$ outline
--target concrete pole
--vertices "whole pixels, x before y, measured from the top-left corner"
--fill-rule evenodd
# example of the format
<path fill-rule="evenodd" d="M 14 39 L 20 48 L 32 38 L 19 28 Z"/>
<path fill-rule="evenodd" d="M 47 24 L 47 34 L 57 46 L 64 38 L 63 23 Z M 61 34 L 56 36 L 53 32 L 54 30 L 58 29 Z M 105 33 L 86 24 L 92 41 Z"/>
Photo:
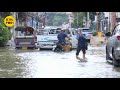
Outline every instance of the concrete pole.
<path fill-rule="evenodd" d="M 116 12 L 111 12 L 111 32 L 112 32 L 116 24 Z"/>
<path fill-rule="evenodd" d="M 112 32 L 116 23 L 116 13 L 115 12 L 111 12 L 110 16 L 111 14 L 110 19 L 111 17 L 110 21 L 111 19 L 111 30 L 110 31 Z"/>
<path fill-rule="evenodd" d="M 110 24 L 109 26 L 110 22 L 109 24 L 110 18 L 110 13 L 108 11 L 108 33 L 110 30 Z"/>
<path fill-rule="evenodd" d="M 89 28 L 89 12 L 87 12 L 87 28 Z"/>
<path fill-rule="evenodd" d="M 17 25 L 17 22 L 16 22 L 12 29 L 13 31 L 12 30 L 13 37 L 14 39 L 15 33 L 15 29 Z M 16 21 L 16 12 L 12 12 L 12 15 L 15 19 Z"/>
<path fill-rule="evenodd" d="M 113 12 L 110 12 L 110 20 L 111 24 L 110 31 L 111 33 L 113 29 Z"/>
<path fill-rule="evenodd" d="M 97 20 L 96 25 L 97 23 L 96 28 L 97 34 L 99 30 L 98 29 L 98 13 L 100 12 L 96 12 L 97 14 Z"/>
<path fill-rule="evenodd" d="M 12 12 L 12 15 L 15 19 L 16 21 L 16 12 Z M 16 22 L 15 25 L 14 24 L 13 28 L 16 28 Z"/>
<path fill-rule="evenodd" d="M 116 12 L 114 12 L 114 28 L 116 24 Z"/>
<path fill-rule="evenodd" d="M 77 28 L 78 26 L 78 11 L 77 13 Z"/>

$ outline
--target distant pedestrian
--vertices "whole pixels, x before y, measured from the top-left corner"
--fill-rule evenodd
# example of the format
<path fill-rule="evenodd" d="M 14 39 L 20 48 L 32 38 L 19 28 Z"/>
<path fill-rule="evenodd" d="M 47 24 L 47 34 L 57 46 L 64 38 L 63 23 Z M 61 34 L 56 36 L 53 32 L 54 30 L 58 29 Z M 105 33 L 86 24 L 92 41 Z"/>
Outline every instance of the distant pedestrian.
<path fill-rule="evenodd" d="M 87 48 L 87 44 L 85 36 L 83 35 L 81 30 L 79 30 L 79 36 L 78 34 L 76 38 L 78 39 L 78 44 L 76 54 L 76 58 L 80 60 L 80 58 L 78 56 L 81 50 L 82 50 L 83 54 L 83 60 L 86 61 L 88 60 L 86 60 L 87 58 L 85 56 Z"/>

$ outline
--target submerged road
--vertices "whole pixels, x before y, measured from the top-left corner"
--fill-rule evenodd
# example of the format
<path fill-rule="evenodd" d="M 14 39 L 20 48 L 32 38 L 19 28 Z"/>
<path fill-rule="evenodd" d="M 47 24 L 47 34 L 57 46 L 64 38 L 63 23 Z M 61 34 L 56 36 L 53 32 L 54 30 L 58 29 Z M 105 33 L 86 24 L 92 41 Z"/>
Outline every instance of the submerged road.
<path fill-rule="evenodd" d="M 116 68 L 112 65 L 110 63 L 106 62 L 105 55 L 105 46 L 99 47 L 95 47 L 89 46 L 86 56 L 88 58 L 88 62 L 82 62 L 76 59 L 75 55 L 76 51 L 77 50 L 74 50 L 70 52 L 65 52 L 57 53 L 50 50 L 42 50 L 40 51 L 36 49 L 37 50 L 16 50 L 13 48 L 4 48 L 0 49 L 0 77 L 3 78 L 120 78 L 120 68 Z M 79 56 L 80 57 L 82 58 L 82 51 Z"/>

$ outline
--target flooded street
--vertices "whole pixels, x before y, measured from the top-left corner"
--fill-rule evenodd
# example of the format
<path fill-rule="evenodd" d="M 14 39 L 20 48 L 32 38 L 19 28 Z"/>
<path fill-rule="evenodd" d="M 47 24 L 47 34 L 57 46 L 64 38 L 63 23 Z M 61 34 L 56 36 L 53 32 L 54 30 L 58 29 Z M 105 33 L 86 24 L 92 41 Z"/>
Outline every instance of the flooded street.
<path fill-rule="evenodd" d="M 116 67 L 120 65 L 120 27 L 120 12 L 38 12 L 18 12 L 20 11 L 14 12 L 6 12 L 2 11 L 4 12 L 0 12 L 0 78 L 120 78 L 120 67 Z M 80 49 L 84 50 L 88 48 L 85 57 L 87 58 L 86 62 L 82 61 L 83 55 L 81 50 L 79 56 L 81 60 L 78 60 L 76 56 L 76 49 L 71 50 L 75 47 L 80 46 L 77 51 L 78 54 Z M 40 50 L 43 48 L 52 48 L 52 50 Z M 71 51 L 69 52 L 58 52 L 63 50 L 66 51 Z M 107 62 L 108 59 L 111 59 L 111 62 Z"/>
<path fill-rule="evenodd" d="M 120 78 L 120 68 L 114 68 L 110 63 L 106 62 L 105 55 L 105 47 L 94 47 L 90 46 L 88 49 L 86 57 L 88 58 L 88 62 L 81 62 L 75 58 L 76 49 L 70 52 L 66 52 L 58 53 L 48 50 L 44 50 L 40 51 L 36 50 L 16 50 L 12 48 L 0 48 L 0 78 Z M 82 51 L 79 56 L 82 58 Z"/>

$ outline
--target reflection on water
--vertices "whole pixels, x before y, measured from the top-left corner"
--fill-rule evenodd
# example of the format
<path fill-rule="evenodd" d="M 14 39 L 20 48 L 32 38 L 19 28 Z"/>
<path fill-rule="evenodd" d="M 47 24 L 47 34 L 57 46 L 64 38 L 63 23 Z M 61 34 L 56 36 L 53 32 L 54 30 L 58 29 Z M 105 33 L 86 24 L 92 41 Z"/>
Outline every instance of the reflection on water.
<path fill-rule="evenodd" d="M 115 67 L 114 66 L 113 71 L 120 72 L 120 67 Z"/>
<path fill-rule="evenodd" d="M 19 77 L 17 78 L 25 77 L 23 76 L 27 74 L 27 73 L 25 69 L 26 69 L 25 65 L 20 58 L 21 57 L 16 56 L 14 50 L 10 50 L 9 48 L 0 48 L 0 78 L 12 78 Z"/>
<path fill-rule="evenodd" d="M 18 55 L 22 57 L 27 58 L 29 59 L 26 65 L 28 67 L 29 75 L 34 78 L 115 78 L 120 77 L 120 72 L 113 70 L 113 66 L 108 63 L 106 63 L 105 57 L 97 57 L 97 58 L 88 54 L 87 56 L 88 60 L 89 61 L 85 63 L 85 62 L 83 63 L 77 60 L 76 61 L 75 54 L 76 51 L 73 51 L 69 53 L 55 53 L 51 51 L 35 51 L 37 52 L 32 52 L 18 53 Z M 81 52 L 79 56 L 82 57 L 82 53 Z"/>

